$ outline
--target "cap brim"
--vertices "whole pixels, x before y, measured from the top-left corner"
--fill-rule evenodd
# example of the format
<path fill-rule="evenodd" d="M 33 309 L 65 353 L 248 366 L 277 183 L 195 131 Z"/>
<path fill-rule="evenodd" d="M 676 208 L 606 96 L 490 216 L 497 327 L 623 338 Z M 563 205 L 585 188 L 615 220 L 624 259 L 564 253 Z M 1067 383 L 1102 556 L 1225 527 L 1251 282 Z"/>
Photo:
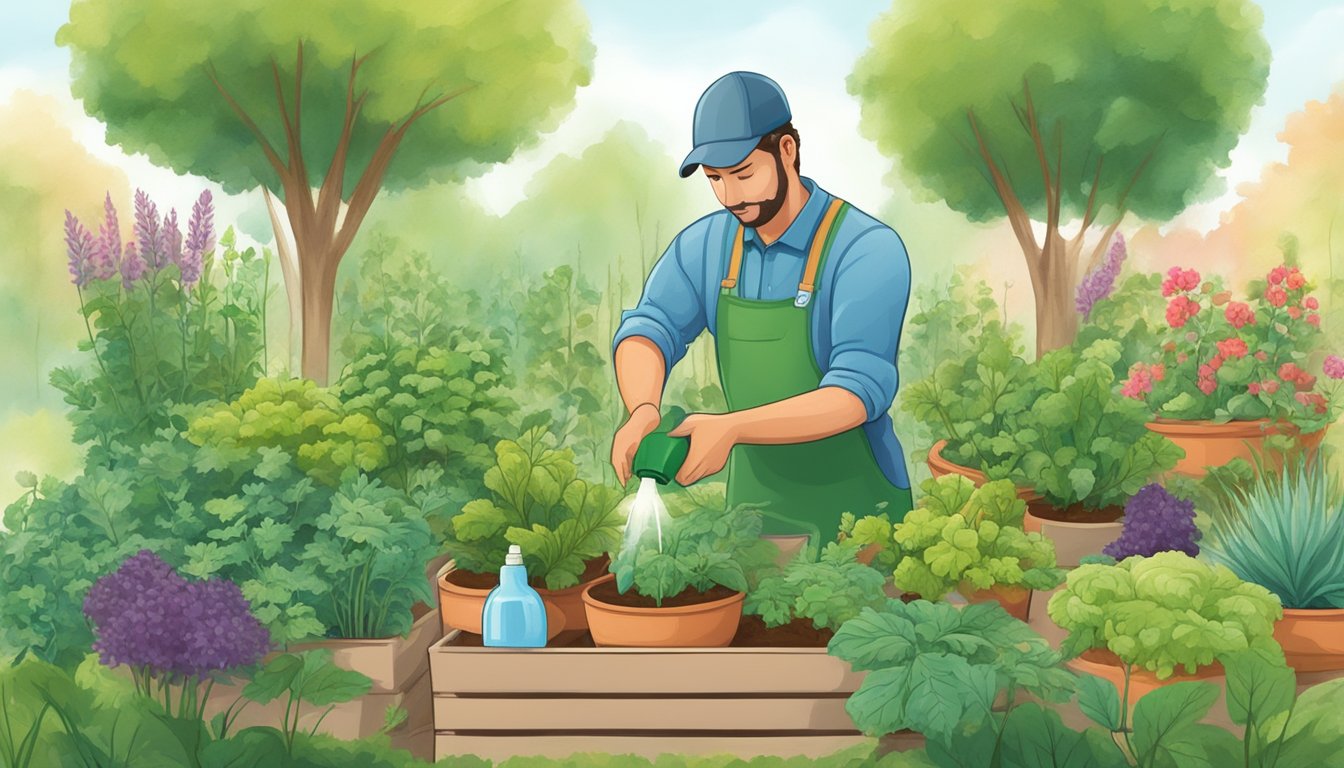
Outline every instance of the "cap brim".
<path fill-rule="evenodd" d="M 756 148 L 760 141 L 760 136 L 746 139 L 708 143 L 695 148 L 684 159 L 680 169 L 680 176 L 684 178 L 690 176 L 700 164 L 715 168 L 727 168 L 739 164 Z"/>

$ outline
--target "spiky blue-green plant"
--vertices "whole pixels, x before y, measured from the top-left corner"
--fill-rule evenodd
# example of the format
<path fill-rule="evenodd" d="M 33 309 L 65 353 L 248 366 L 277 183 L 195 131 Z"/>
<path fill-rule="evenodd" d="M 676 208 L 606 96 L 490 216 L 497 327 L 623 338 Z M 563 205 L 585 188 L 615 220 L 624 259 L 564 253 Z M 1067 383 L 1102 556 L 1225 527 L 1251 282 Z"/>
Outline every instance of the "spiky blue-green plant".
<path fill-rule="evenodd" d="M 1344 608 L 1344 493 L 1339 478 L 1332 474 L 1320 450 L 1309 456 L 1289 458 L 1280 473 L 1258 460 L 1256 479 L 1244 484 L 1221 483 L 1213 507 L 1202 552 L 1207 559 L 1227 566 L 1244 580 L 1264 586 L 1278 596 L 1286 609 Z"/>

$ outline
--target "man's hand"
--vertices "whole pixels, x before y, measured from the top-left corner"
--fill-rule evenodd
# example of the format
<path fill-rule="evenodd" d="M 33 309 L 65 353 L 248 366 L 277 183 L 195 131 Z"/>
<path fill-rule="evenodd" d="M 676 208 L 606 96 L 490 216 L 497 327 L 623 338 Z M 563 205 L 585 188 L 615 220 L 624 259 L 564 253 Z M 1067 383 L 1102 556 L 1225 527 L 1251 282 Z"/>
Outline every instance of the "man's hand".
<path fill-rule="evenodd" d="M 656 429 L 661 420 L 659 409 L 651 403 L 646 403 L 636 407 L 622 427 L 615 434 L 612 445 L 611 462 L 621 486 L 625 486 L 630 478 L 633 459 L 641 441 Z"/>
<path fill-rule="evenodd" d="M 720 471 L 726 464 L 731 450 L 738 440 L 738 422 L 733 413 L 723 414 L 692 414 L 667 434 L 676 437 L 690 437 L 690 445 L 687 457 L 676 477 L 677 481 L 684 486 L 690 485 L 702 478 Z"/>

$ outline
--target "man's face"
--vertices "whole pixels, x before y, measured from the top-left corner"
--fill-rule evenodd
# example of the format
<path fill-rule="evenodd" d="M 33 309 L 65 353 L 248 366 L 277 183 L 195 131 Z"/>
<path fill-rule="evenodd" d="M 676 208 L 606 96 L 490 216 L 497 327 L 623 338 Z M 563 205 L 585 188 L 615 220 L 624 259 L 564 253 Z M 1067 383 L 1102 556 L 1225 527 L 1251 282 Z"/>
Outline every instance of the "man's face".
<path fill-rule="evenodd" d="M 738 218 L 745 227 L 756 228 L 768 222 L 780 211 L 787 193 L 787 179 L 785 165 L 786 144 L 792 144 L 791 137 L 786 136 L 781 142 L 778 154 L 773 154 L 761 149 L 756 149 L 737 165 L 730 168 L 701 167 L 720 203 Z"/>

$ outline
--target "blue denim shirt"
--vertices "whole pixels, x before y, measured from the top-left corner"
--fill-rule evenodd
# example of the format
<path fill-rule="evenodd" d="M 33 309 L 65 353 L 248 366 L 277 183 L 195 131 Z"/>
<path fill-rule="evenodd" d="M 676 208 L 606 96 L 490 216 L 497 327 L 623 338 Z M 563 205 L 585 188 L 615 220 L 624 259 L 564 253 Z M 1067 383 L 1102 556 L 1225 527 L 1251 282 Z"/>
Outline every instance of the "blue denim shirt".
<path fill-rule="evenodd" d="M 851 205 L 837 232 L 811 304 L 811 334 L 816 361 L 823 374 L 820 386 L 840 386 L 860 398 L 868 416 L 863 427 L 881 470 L 896 487 L 910 487 L 903 452 L 888 413 L 898 387 L 897 350 L 910 292 L 910 264 L 903 242 L 892 229 Z M 624 312 L 613 342 L 613 351 L 628 336 L 644 336 L 659 346 L 669 371 L 685 354 L 688 345 L 704 330 L 716 334 L 716 313 L 721 281 L 726 275 L 731 244 L 738 222 L 726 209 L 702 217 L 679 233 L 652 269 L 637 307 Z M 806 261 L 810 240 L 833 196 L 805 177 L 801 180 L 811 196 L 782 237 L 765 248 L 753 228 L 745 231 L 743 260 L 738 287 L 741 298 L 752 300 L 777 300 L 795 297 Z"/>

